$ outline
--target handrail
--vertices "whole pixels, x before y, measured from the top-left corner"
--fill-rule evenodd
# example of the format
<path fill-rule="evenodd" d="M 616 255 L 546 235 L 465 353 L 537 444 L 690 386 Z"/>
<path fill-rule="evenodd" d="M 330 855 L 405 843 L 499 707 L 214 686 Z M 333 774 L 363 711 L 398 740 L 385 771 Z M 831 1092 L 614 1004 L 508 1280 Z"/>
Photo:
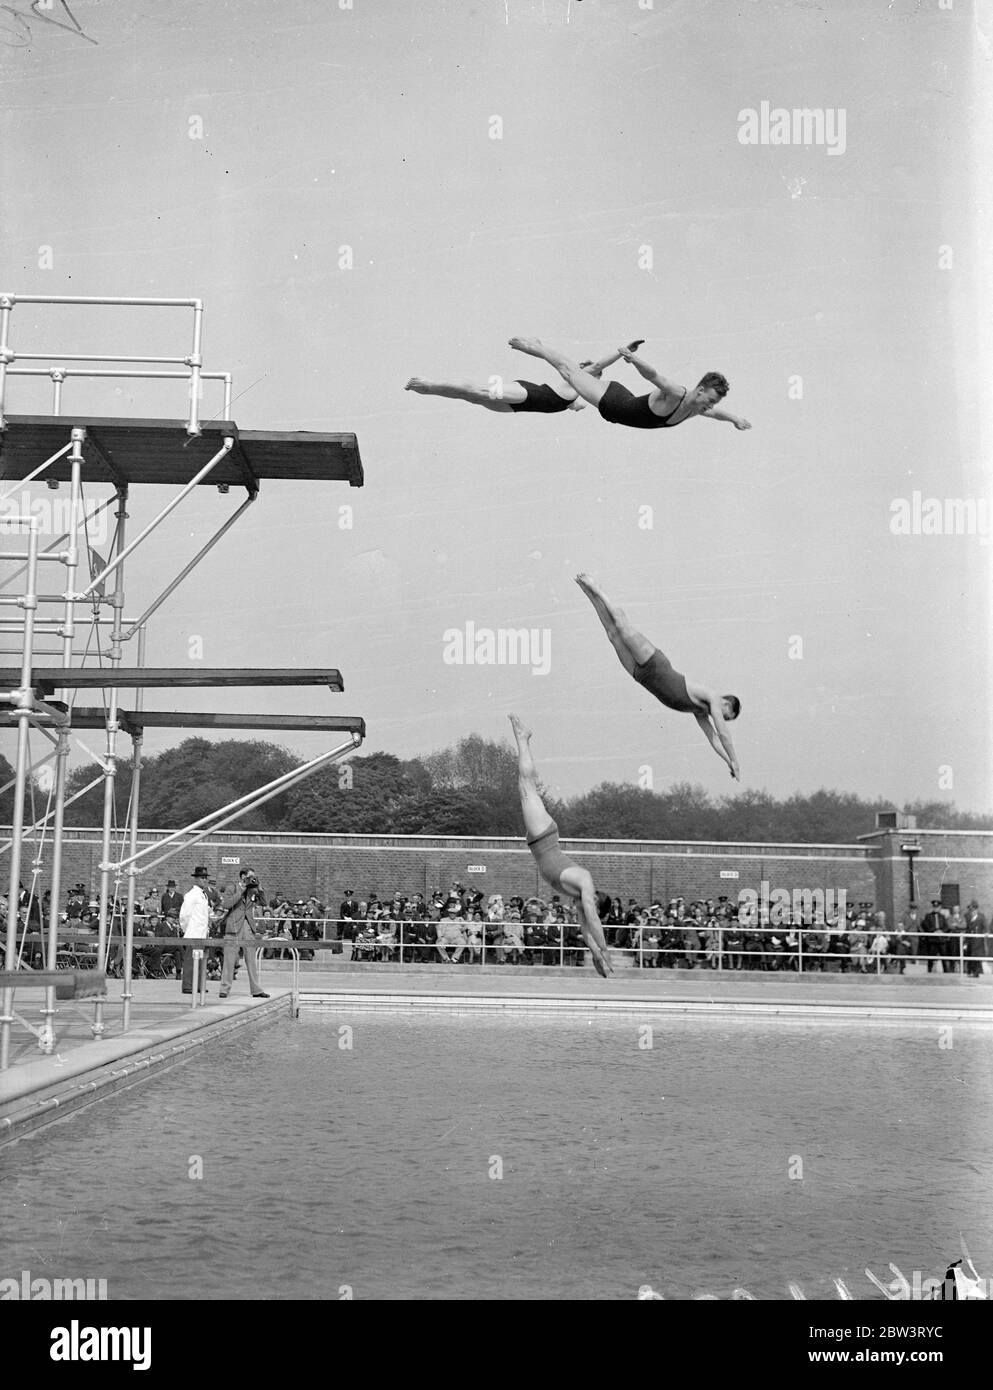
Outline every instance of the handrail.
<path fill-rule="evenodd" d="M 74 368 L 60 367 L 26 368 L 8 367 L 7 376 L 49 377 L 53 384 L 53 415 L 58 416 L 62 414 L 62 384 L 65 379 L 71 377 L 126 379 L 154 379 L 158 380 L 177 379 L 190 380 L 190 373 L 182 371 L 167 371 Z M 200 371 L 200 381 L 216 380 L 224 382 L 223 403 L 221 418 L 227 422 L 230 418 L 232 395 L 232 374 L 227 371 Z M 146 361 L 180 362 L 184 359 L 72 357 L 63 353 L 59 358 L 60 363 L 72 360 L 89 361 Z M 31 354 L 17 353 L 18 359 L 35 356 Z"/>
<path fill-rule="evenodd" d="M 20 357 L 30 361 L 67 362 L 143 363 L 185 365 L 190 371 L 176 374 L 190 381 L 187 432 L 191 437 L 200 435 L 199 401 L 202 372 L 203 301 L 199 298 L 122 297 L 48 295 L 22 295 L 0 291 L 0 428 L 3 428 L 7 376 L 31 374 L 52 375 L 55 391 L 56 414 L 60 409 L 62 379 L 71 371 L 77 375 L 111 375 L 118 376 L 163 375 L 159 373 L 85 371 L 55 366 L 54 370 L 17 369 L 12 366 Z M 179 356 L 143 356 L 131 354 L 101 354 L 51 353 L 34 350 L 19 353 L 11 346 L 10 333 L 12 311 L 18 303 L 71 306 L 184 308 L 193 312 L 192 344 L 189 353 Z M 213 374 L 225 378 L 225 418 L 229 417 L 231 398 L 230 374 Z"/>

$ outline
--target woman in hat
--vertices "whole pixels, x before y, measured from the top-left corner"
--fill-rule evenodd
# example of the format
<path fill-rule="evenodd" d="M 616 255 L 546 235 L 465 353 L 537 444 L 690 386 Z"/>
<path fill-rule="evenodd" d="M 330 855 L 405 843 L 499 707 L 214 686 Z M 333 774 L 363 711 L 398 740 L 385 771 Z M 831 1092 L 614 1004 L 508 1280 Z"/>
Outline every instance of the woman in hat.
<path fill-rule="evenodd" d="M 579 928 L 592 956 L 594 967 L 604 978 L 613 972 L 606 941 L 600 922 L 598 901 L 592 877 L 588 870 L 570 861 L 560 849 L 557 825 L 546 809 L 537 786 L 537 775 L 530 747 L 531 734 L 516 715 L 510 714 L 510 720 L 518 747 L 518 781 L 522 810 L 529 846 L 542 876 L 558 891 L 577 901 Z"/>
<path fill-rule="evenodd" d="M 502 963 L 508 959 L 515 964 L 521 964 L 523 957 L 524 944 L 520 910 L 516 906 L 512 906 L 507 911 L 502 923 L 502 939 L 498 952 L 498 960 Z"/>

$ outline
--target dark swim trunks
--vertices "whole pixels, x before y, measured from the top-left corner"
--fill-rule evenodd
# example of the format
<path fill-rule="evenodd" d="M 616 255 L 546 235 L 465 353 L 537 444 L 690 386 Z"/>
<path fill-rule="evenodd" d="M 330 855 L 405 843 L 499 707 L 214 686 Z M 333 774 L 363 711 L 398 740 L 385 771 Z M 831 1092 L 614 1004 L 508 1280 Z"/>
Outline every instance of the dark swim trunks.
<path fill-rule="evenodd" d="M 680 712 L 703 712 L 701 708 L 691 700 L 688 694 L 685 677 L 676 671 L 666 656 L 657 647 L 649 659 L 635 667 L 634 678 L 667 707 Z"/>
<path fill-rule="evenodd" d="M 520 404 L 510 404 L 510 409 L 516 413 L 532 412 L 537 413 L 555 413 L 569 409 L 570 403 L 557 393 L 551 386 L 518 379 L 517 383 L 524 388 L 527 393 L 526 400 Z"/>
<path fill-rule="evenodd" d="M 602 417 L 609 422 L 645 429 L 671 427 L 672 416 L 679 410 L 685 399 L 685 391 L 683 398 L 669 415 L 661 418 L 649 408 L 650 395 L 636 396 L 617 381 L 611 381 L 599 403 L 598 410 Z"/>
<path fill-rule="evenodd" d="M 557 824 L 552 820 L 546 830 L 539 836 L 532 840 L 528 839 L 528 846 L 534 856 L 540 873 L 545 880 L 560 891 L 572 894 L 572 890 L 562 885 L 561 874 L 564 869 L 571 867 L 571 863 L 559 847 L 559 834 Z"/>

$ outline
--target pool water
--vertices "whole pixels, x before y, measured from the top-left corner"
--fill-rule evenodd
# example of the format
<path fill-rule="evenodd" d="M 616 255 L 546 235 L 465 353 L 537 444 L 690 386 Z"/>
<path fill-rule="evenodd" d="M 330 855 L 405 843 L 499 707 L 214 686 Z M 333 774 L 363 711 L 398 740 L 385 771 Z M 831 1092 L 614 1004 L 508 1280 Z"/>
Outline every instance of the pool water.
<path fill-rule="evenodd" d="M 989 1115 L 993 1044 L 990 1032 L 957 1024 L 951 1037 L 936 1027 L 672 1017 L 646 1025 L 631 1018 L 479 1018 L 400 1010 L 389 1013 L 306 1013 L 214 1044 L 168 1072 L 0 1151 L 0 1274 L 106 1279 L 110 1298 L 632 1299 L 645 1284 L 671 1299 L 706 1293 L 726 1298 L 740 1285 L 759 1298 L 787 1298 L 793 1281 L 811 1298 L 835 1298 L 833 1277 L 843 1278 L 856 1298 L 880 1297 L 862 1271 L 866 1265 L 889 1280 L 888 1262 L 939 1279 L 964 1240 L 981 1276 L 993 1275 L 993 1219 L 989 1200 L 993 1130 Z"/>

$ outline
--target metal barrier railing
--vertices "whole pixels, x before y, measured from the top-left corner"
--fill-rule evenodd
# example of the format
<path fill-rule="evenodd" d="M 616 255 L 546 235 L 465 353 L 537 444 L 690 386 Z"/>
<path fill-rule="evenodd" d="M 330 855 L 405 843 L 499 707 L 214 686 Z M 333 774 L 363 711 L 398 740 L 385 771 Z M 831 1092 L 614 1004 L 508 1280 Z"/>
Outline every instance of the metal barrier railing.
<path fill-rule="evenodd" d="M 879 933 L 898 948 L 873 952 L 871 942 L 832 949 L 830 939 L 840 934 L 815 927 L 715 927 L 716 942 L 663 942 L 667 928 L 656 943 L 650 933 L 621 946 L 611 937 L 619 928 L 605 927 L 609 948 L 639 968 L 701 968 L 728 973 L 743 970 L 818 972 L 828 966 L 852 973 L 885 974 L 914 963 L 945 973 L 964 973 L 970 964 L 981 974 L 984 959 L 993 963 L 993 936 L 986 933 Z M 387 931 L 381 918 L 373 928 L 328 917 L 317 919 L 259 918 L 256 945 L 260 959 L 277 959 L 288 953 L 299 963 L 322 953 L 345 956 L 354 963 L 428 964 L 433 963 L 543 965 L 564 968 L 581 965 L 589 953 L 586 944 L 555 929 L 556 940 L 547 940 L 548 924 L 542 924 L 543 940 L 503 936 L 503 923 L 436 922 L 431 919 L 392 922 Z M 81 966 L 97 961 L 96 937 L 64 925 L 59 934 L 60 950 Z M 135 931 L 132 954 L 140 960 L 148 949 L 181 956 L 186 940 L 173 935 L 149 936 Z M 116 915 L 109 939 L 108 968 L 112 975 L 124 945 L 123 931 Z M 224 937 L 209 937 L 207 949 L 221 953 Z M 24 942 L 43 944 L 41 933 L 27 933 Z M 291 936 L 272 929 L 292 920 Z M 342 927 L 359 928 L 350 938 L 341 934 Z M 320 936 L 303 935 L 318 930 Z"/>

